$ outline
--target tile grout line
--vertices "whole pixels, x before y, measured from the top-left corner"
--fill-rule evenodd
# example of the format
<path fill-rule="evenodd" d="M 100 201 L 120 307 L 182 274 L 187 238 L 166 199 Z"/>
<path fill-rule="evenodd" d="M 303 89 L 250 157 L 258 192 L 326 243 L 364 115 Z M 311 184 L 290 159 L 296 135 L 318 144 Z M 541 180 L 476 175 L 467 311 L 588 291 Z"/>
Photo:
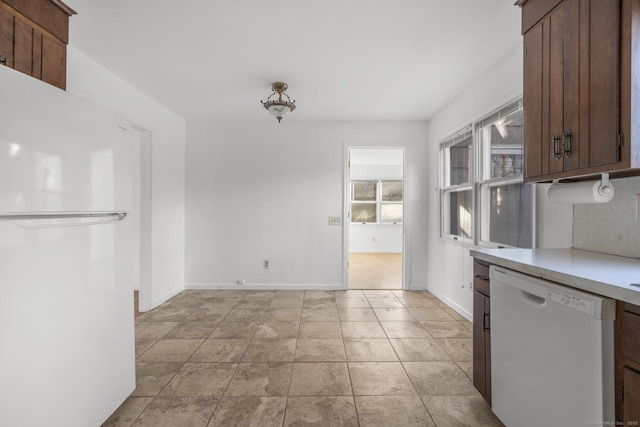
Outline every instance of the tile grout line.
<path fill-rule="evenodd" d="M 259 326 L 269 320 L 280 321 L 276 318 L 271 319 L 268 315 L 269 311 L 276 311 L 279 309 L 268 310 L 275 299 L 275 292 L 269 300 L 269 303 L 266 312 L 261 312 L 257 321 L 258 325 L 256 327 L 247 338 L 248 343 L 239 359 L 233 372 L 231 373 L 229 381 L 222 392 L 209 420 L 209 424 L 213 419 L 216 412 L 219 408 L 232 381 L 238 372 L 241 363 L 261 363 L 259 362 L 253 362 L 243 361 L 250 347 L 253 342 L 262 339 L 256 337 Z M 149 405 L 164 392 L 167 390 L 168 386 L 175 378 L 187 363 L 209 363 L 207 362 L 191 362 L 194 356 L 202 347 L 207 340 L 211 338 L 215 331 L 228 317 L 233 310 L 243 301 L 250 301 L 246 293 L 236 302 L 215 326 L 210 334 L 208 334 L 186 360 L 182 362 L 177 370 L 155 396 L 149 396 L 151 399 L 135 418 L 133 422 L 136 422 L 146 411 Z M 296 356 L 298 353 L 298 345 L 303 338 L 301 334 L 303 321 L 304 305 L 306 298 L 306 292 L 304 293 L 297 322 L 298 320 L 298 329 L 295 335 L 295 348 L 293 354 L 293 359 L 290 363 L 291 367 L 290 375 L 287 386 L 287 390 L 284 402 L 284 408 L 282 424 L 285 423 L 292 383 L 293 375 L 293 368 L 296 363 L 304 364 L 307 363 L 343 363 L 342 361 L 336 360 L 306 360 L 296 361 Z M 375 322 L 383 332 L 384 338 L 391 347 L 397 360 L 392 363 L 399 362 L 412 387 L 415 394 L 420 400 L 428 415 L 431 421 L 435 424 L 433 417 L 426 406 L 425 402 L 419 394 L 413 381 L 408 374 L 404 363 L 401 359 L 395 346 L 391 343 L 391 339 L 388 331 L 383 327 L 380 315 L 371 304 L 370 298 L 383 298 L 376 295 L 367 296 L 363 291 L 362 297 L 366 300 L 370 310 L 373 311 L 374 315 L 377 320 Z M 345 363 L 347 367 L 347 372 L 351 389 L 351 396 L 354 406 L 358 425 L 360 425 L 360 418 L 356 401 L 356 396 L 351 373 L 351 364 L 358 361 L 350 361 L 346 353 L 345 338 L 343 330 L 343 323 L 349 323 L 349 319 L 342 319 L 340 315 L 340 308 L 347 310 L 352 308 L 348 306 L 338 307 L 337 302 L 337 296 L 334 291 L 332 299 L 338 315 L 337 323 L 340 333 L 340 338 L 345 354 Z M 162 337 L 156 339 L 154 343 L 136 358 L 136 361 L 145 354 L 172 331 L 181 324 L 185 324 L 186 320 L 182 320 L 170 330 L 165 333 Z M 409 309 L 401 299 L 396 294 L 392 292 L 392 298 L 400 302 L 401 308 L 408 310 L 410 313 Z M 447 351 L 443 349 L 446 353 L 460 370 L 462 369 L 458 363 Z M 439 343 L 425 329 L 425 335 L 439 345 Z M 406 322 L 410 320 L 400 319 L 398 320 L 390 320 L 387 322 Z M 468 329 L 456 319 L 451 318 L 463 328 Z M 388 308 L 395 308 L 393 307 L 377 307 L 382 311 Z M 414 321 L 424 328 L 421 322 L 416 319 Z M 308 395 L 311 397 L 321 397 L 321 395 Z M 201 305 L 199 308 L 195 308 L 191 313 L 203 307 Z M 327 307 L 306 307 L 310 309 Z M 328 338 L 316 338 L 319 340 L 330 339 Z M 278 335 L 272 339 L 281 339 Z M 151 322 L 143 320 L 139 323 Z M 318 320 L 314 322 L 322 323 L 322 321 Z M 133 397 L 145 397 L 143 396 L 130 396 Z M 258 296 L 255 300 L 261 300 Z M 282 307 L 280 309 L 288 308 L 290 307 Z M 195 396 L 185 396 L 189 398 Z M 433 308 L 442 308 L 438 306 Z M 311 323 L 315 320 L 309 320 Z M 403 338 L 397 338 L 399 341 Z M 235 362 L 226 362 L 230 364 Z M 379 395 L 370 395 L 374 397 Z M 236 396 L 239 397 L 247 397 L 245 396 Z M 169 308 L 167 306 L 162 308 Z M 331 320 L 332 323 L 336 321 Z M 268 364 L 269 362 L 263 362 Z"/>

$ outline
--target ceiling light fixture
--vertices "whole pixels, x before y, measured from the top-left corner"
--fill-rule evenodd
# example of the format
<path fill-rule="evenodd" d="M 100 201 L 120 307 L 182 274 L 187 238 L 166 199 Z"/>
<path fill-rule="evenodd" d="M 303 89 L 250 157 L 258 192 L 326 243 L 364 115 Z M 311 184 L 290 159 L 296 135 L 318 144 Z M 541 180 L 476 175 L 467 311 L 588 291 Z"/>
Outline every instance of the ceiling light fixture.
<path fill-rule="evenodd" d="M 272 87 L 273 93 L 268 97 L 266 101 L 260 101 L 268 112 L 280 121 L 296 108 L 295 101 L 291 101 L 290 97 L 285 93 L 289 86 L 284 82 L 273 82 Z M 279 99 L 269 100 L 277 94 Z M 283 100 L 283 94 L 287 100 Z"/>

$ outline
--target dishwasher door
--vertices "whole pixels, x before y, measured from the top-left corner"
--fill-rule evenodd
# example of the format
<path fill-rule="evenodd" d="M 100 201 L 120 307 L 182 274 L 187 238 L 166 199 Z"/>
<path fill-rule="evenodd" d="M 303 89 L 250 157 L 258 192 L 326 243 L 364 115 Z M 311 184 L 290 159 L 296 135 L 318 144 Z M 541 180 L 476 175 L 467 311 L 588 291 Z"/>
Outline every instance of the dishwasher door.
<path fill-rule="evenodd" d="M 496 266 L 490 268 L 492 383 L 492 409 L 505 425 L 517 427 L 615 425 L 614 368 L 614 335 L 615 301 L 535 278 Z"/>

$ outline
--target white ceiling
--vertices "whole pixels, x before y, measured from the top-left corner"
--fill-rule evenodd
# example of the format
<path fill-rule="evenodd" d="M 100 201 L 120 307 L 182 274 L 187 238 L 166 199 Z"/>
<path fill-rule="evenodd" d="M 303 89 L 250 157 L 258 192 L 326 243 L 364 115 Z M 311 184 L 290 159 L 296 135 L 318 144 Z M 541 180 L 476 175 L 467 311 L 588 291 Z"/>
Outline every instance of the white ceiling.
<path fill-rule="evenodd" d="M 312 120 L 426 120 L 446 104 L 459 92 L 520 42 L 520 9 L 512 5 L 514 0 L 186 0 L 180 2 L 164 0 L 65 0 L 79 14 L 71 17 L 70 44 L 186 119 L 255 120 L 274 120 L 258 102 L 270 95 L 272 81 L 286 81 L 289 85 L 289 94 L 298 107 L 285 121 Z"/>

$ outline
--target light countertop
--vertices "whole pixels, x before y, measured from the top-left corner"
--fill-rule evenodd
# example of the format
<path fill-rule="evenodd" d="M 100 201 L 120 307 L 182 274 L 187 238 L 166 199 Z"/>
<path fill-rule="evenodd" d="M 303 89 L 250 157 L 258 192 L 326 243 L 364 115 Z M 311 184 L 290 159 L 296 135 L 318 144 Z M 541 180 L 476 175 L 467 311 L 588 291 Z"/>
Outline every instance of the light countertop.
<path fill-rule="evenodd" d="M 566 285 L 571 287 L 640 306 L 640 259 L 610 255 L 574 249 L 476 249 L 470 251 L 473 257 L 525 274 Z"/>

